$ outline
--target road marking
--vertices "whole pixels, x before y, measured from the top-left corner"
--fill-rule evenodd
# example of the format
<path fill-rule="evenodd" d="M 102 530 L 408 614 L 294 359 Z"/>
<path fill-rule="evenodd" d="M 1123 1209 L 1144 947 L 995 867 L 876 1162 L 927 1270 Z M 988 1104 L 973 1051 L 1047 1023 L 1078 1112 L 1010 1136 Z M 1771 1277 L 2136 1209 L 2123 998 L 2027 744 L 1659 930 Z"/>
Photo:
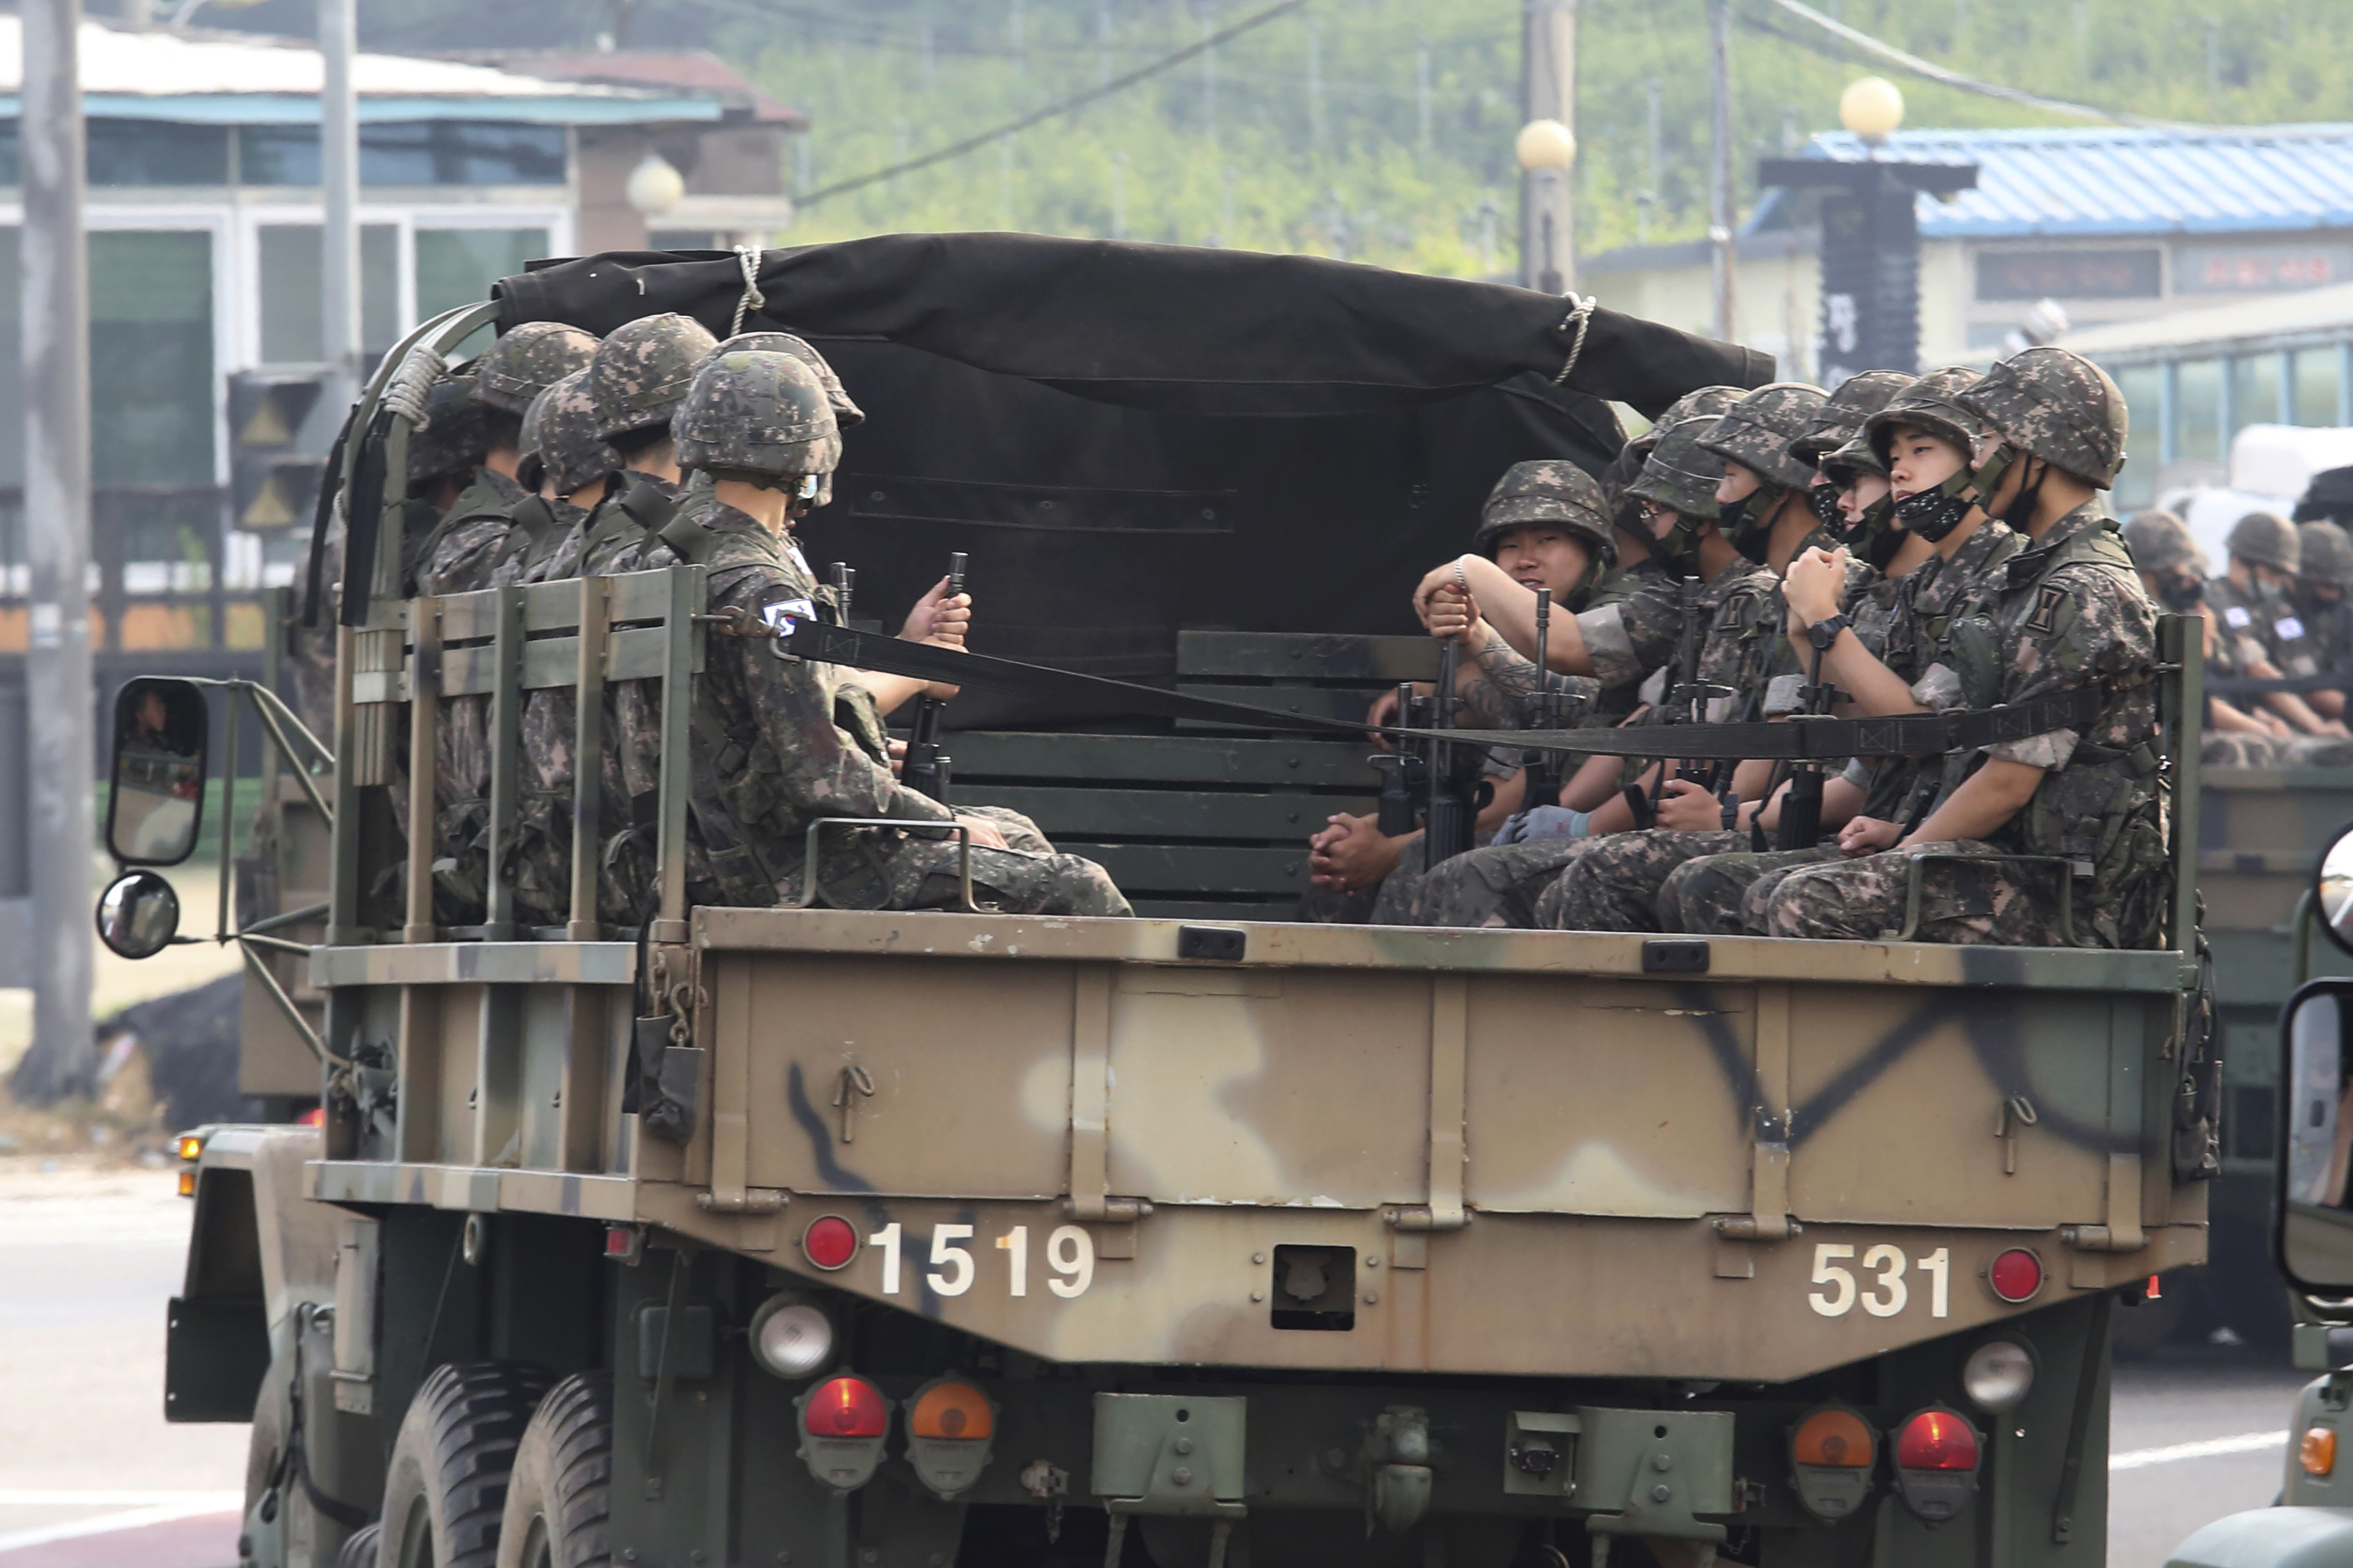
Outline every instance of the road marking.
<path fill-rule="evenodd" d="M 173 1522 L 186 1519 L 237 1511 L 242 1500 L 237 1494 L 178 1494 L 207 1499 L 201 1502 L 183 1502 L 104 1514 L 54 1525 L 0 1535 L 0 1554 L 62 1541 Z M 0 1493 L 0 1501 L 13 1496 L 33 1496 L 50 1499 L 78 1495 L 104 1496 L 123 1494 Z M 65 1506 L 55 1501 L 24 1506 Z"/>
<path fill-rule="evenodd" d="M 2112 1472 L 2137 1468 L 2179 1461 L 2263 1451 L 2266 1449 L 2284 1449 L 2289 1435 L 2285 1430 L 2273 1430 L 2195 1441 L 2112 1455 L 2108 1465 Z"/>

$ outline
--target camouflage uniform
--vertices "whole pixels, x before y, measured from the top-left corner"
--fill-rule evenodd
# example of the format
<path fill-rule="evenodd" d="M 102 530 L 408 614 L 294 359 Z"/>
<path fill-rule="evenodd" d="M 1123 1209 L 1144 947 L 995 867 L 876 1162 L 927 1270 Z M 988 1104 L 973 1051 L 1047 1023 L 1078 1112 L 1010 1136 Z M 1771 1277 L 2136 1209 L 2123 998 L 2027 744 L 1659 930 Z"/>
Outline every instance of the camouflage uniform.
<path fill-rule="evenodd" d="M 1913 862 L 1925 855 L 1920 940 L 2057 945 L 2072 939 L 2059 925 L 2057 878 L 2075 868 L 2073 937 L 2113 948 L 2152 946 L 2160 934 L 2169 881 L 2159 768 L 2154 613 L 2114 524 L 2089 503 L 2064 515 L 2000 568 L 2000 595 L 1989 616 L 1966 616 L 1948 636 L 1957 651 L 1985 639 L 2000 673 L 1998 700 L 2010 704 L 2090 683 L 2103 691 L 2102 708 L 2089 724 L 1981 748 L 1985 753 L 2043 770 L 2031 799 L 1989 838 L 1926 845 L 1791 872 L 1764 909 L 1770 935 L 1873 938 L 1901 926 Z M 1957 401 L 1995 428 L 2013 449 L 2107 489 L 2123 459 L 2126 418 L 2122 397 L 2105 374 L 2070 351 L 2038 347 L 2001 362 Z M 1948 796 L 1975 766 L 1974 756 L 1947 757 L 1942 792 Z M 2010 865 L 1998 857 L 2054 857 L 2067 865 Z M 1970 708 L 1983 707 L 1963 669 L 1957 695 Z"/>
<path fill-rule="evenodd" d="M 2021 538 L 1998 521 L 1987 519 L 1964 540 L 1949 561 L 1935 556 L 1894 583 L 1900 592 L 1878 656 L 1890 671 L 1909 683 L 1918 683 L 1945 657 L 1947 635 L 1955 616 L 1976 613 L 1992 601 L 1999 569 L 2022 546 Z M 1673 869 L 1660 889 L 1657 905 L 1662 930 L 1713 934 L 1761 934 L 1750 921 L 1789 870 L 1841 858 L 1834 841 L 1827 845 L 1776 851 L 1743 850 L 1693 858 Z M 1924 782 L 1932 787 L 1941 773 L 1944 759 L 1890 757 L 1858 761 L 1845 775 L 1866 791 L 1856 815 L 1902 824 L 1915 816 Z"/>
<path fill-rule="evenodd" d="M 2339 525 L 2324 519 L 2298 523 L 2299 563 L 2294 604 L 2314 644 L 2313 650 L 2321 669 L 2337 671 L 2353 665 L 2353 599 L 2347 591 L 2353 588 L 2353 542 Z"/>
<path fill-rule="evenodd" d="M 865 826 L 827 836 L 814 868 L 805 864 L 807 827 L 824 817 L 892 817 L 949 824 L 955 814 L 896 780 L 888 765 L 885 730 L 871 696 L 836 667 L 790 658 L 766 636 L 712 636 L 695 697 L 693 823 L 698 851 L 689 869 L 698 901 L 760 905 L 798 900 L 812 877 L 824 900 L 841 907 L 905 909 L 955 905 L 958 847 L 953 835 Z M 698 374 L 675 419 L 681 463 L 728 477 L 824 471 L 839 462 L 839 439 L 819 383 L 797 360 L 774 353 L 733 353 L 715 358 Z M 838 614 L 797 551 L 714 496 L 699 499 L 666 530 L 674 551 L 706 568 L 707 611 L 751 628 Z M 1128 915 L 1130 907 L 1098 865 L 1048 850 L 1031 825 L 1013 815 L 994 813 L 1029 849 L 971 851 L 976 895 L 1011 913 Z"/>
<path fill-rule="evenodd" d="M 2233 639 L 2241 664 L 2269 660 L 2284 677 L 2298 678 L 2317 674 L 2322 668 L 2320 641 L 2308 631 L 2295 605 L 2284 591 L 2251 576 L 2252 589 L 2242 590 L 2225 574 L 2209 581 L 2205 601 L 2220 618 L 2218 632 Z M 2300 564 L 2300 539 L 2293 525 L 2269 513 L 2252 513 L 2235 524 L 2227 542 L 2232 557 L 2293 574 Z"/>

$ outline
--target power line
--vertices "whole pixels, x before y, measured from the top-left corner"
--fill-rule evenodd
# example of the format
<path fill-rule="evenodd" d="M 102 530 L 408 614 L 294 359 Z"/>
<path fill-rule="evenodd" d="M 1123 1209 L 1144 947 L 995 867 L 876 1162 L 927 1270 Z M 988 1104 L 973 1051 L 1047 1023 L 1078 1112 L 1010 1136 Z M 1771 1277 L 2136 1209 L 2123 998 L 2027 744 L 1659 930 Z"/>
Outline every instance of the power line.
<path fill-rule="evenodd" d="M 2189 130 L 2200 127 L 2050 98 L 2019 89 L 1980 81 L 1914 56 L 1819 11 L 1799 0 L 1769 0 L 1777 7 L 1900 68 L 1940 85 L 2031 109 L 2108 123 L 2164 130 Z M 1790 36 L 1758 24 L 1753 24 L 1778 37 Z"/>
<path fill-rule="evenodd" d="M 954 159 L 1044 121 L 1072 111 L 1158 75 L 1307 5 L 1310 0 L 1282 0 L 1248 18 L 1129 73 L 940 149 L 796 197 L 797 205 L 805 208 L 821 200 Z"/>

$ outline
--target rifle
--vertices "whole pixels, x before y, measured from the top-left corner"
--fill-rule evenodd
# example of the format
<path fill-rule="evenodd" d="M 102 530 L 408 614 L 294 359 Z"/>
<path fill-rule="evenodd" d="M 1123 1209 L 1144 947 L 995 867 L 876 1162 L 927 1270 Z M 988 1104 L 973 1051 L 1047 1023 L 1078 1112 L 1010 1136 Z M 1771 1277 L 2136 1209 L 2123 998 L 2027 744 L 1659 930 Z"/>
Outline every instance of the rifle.
<path fill-rule="evenodd" d="M 1549 622 L 1551 607 L 1549 589 L 1535 589 L 1535 658 L 1539 684 L 1536 698 L 1535 727 L 1548 729 L 1556 727 L 1559 704 L 1550 685 L 1547 663 Z M 1530 748 L 1522 754 L 1525 779 L 1522 809 L 1556 805 L 1562 784 L 1559 753 Z"/>
<path fill-rule="evenodd" d="M 1784 850 L 1815 847 L 1820 836 L 1822 802 L 1825 776 L 1820 761 L 1804 761 L 1792 765 L 1788 791 L 1781 802 L 1776 847 Z M 1814 652 L 1808 684 L 1803 689 L 1802 717 L 1819 717 L 1828 712 L 1837 694 L 1820 677 L 1824 651 L 1817 648 Z"/>
<path fill-rule="evenodd" d="M 902 769 L 902 778 L 907 784 L 940 803 L 946 804 L 951 783 L 951 758 L 940 750 L 941 717 L 947 700 L 925 694 L 918 699 Z M 952 552 L 948 579 L 948 595 L 951 599 L 963 592 L 968 553 Z"/>
<path fill-rule="evenodd" d="M 1709 698 L 1732 694 L 1728 689 L 1700 683 L 1697 678 L 1703 639 L 1699 614 L 1704 585 L 1698 576 L 1685 575 L 1678 583 L 1678 605 L 1681 625 L 1674 669 L 1677 679 L 1658 705 L 1661 723 L 1704 723 Z M 1626 784 L 1623 795 L 1640 828 L 1653 826 L 1667 776 L 1663 759 L 1647 793 L 1637 784 Z M 1710 763 L 1695 771 L 1687 758 L 1677 772 L 1714 795 L 1722 763 Z"/>
<path fill-rule="evenodd" d="M 854 589 L 855 571 L 845 563 L 836 562 L 829 565 L 830 582 L 836 592 L 838 611 L 842 625 L 847 626 L 851 623 L 851 606 Z"/>
<path fill-rule="evenodd" d="M 1449 741 L 1431 741 L 1428 763 L 1428 804 L 1424 814 L 1426 869 L 1472 848 L 1475 828 L 1472 779 L 1462 776 L 1462 748 Z M 1455 729 L 1459 701 L 1455 693 L 1461 650 L 1460 641 L 1451 638 L 1443 645 L 1430 729 L 1444 731 Z M 1474 769 L 1478 752 L 1469 752 Z"/>

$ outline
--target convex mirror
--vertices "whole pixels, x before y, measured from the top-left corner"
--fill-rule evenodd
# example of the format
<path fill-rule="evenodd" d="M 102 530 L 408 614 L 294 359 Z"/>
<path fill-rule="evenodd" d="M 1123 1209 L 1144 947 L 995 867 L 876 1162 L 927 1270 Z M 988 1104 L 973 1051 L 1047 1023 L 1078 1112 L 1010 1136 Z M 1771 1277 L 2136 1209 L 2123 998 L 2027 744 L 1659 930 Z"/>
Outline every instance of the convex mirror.
<path fill-rule="evenodd" d="M 141 678 L 128 682 L 118 694 L 113 721 L 111 783 L 105 836 L 116 860 L 126 866 L 173 866 L 185 860 L 195 850 L 201 824 L 207 760 L 210 713 L 202 689 L 187 680 Z"/>
<path fill-rule="evenodd" d="M 151 957 L 171 943 L 176 933 L 180 912 L 176 892 L 165 879 L 152 870 L 137 869 L 120 877 L 103 891 L 97 910 L 97 930 L 106 946 L 119 956 L 135 961 Z"/>

